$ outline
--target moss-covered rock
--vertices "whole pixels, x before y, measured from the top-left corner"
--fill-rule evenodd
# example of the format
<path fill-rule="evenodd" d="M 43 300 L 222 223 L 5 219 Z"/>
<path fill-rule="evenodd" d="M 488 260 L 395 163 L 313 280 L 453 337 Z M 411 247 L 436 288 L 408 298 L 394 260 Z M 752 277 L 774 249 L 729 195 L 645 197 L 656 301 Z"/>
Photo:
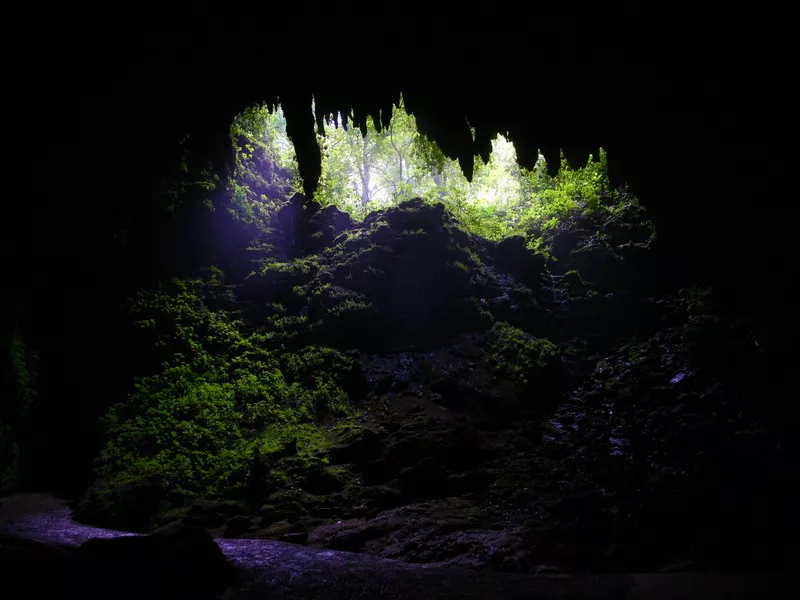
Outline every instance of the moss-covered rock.
<path fill-rule="evenodd" d="M 196 523 L 219 535 L 285 539 L 412 560 L 525 569 L 544 559 L 582 568 L 655 568 L 681 554 L 680 536 L 697 540 L 691 555 L 706 560 L 716 551 L 703 538 L 707 523 L 735 522 L 761 502 L 746 489 L 750 481 L 769 489 L 775 506 L 781 506 L 780 493 L 758 474 L 783 463 L 743 396 L 760 394 L 769 371 L 749 324 L 722 312 L 713 294 L 696 288 L 670 294 L 671 279 L 661 277 L 656 238 L 639 204 L 623 194 L 565 210 L 561 223 L 529 235 L 491 242 L 465 232 L 445 207 L 415 199 L 355 221 L 335 208 L 308 205 L 297 197 L 275 211 L 273 227 L 249 254 L 254 272 L 243 282 L 215 270 L 198 277 L 172 280 L 141 295 L 134 306 L 135 321 L 154 346 L 156 359 L 129 398 L 109 412 L 106 422 L 107 443 L 98 462 L 102 477 L 85 495 L 77 514 L 89 522 L 141 530 L 174 522 Z M 758 457 L 740 486 L 726 453 Z M 736 490 L 736 500 L 714 517 L 714 485 Z M 146 495 L 149 477 L 160 483 Z"/>
<path fill-rule="evenodd" d="M 360 224 L 351 224 L 332 210 L 324 209 L 311 217 L 314 222 L 335 221 L 338 235 L 326 238 L 321 253 L 298 257 L 288 263 L 266 258 L 260 271 L 248 281 L 246 295 L 250 300 L 267 303 L 279 301 L 284 312 L 271 319 L 270 323 L 279 337 L 321 341 L 341 347 L 371 347 L 413 343 L 450 337 L 465 331 L 489 327 L 491 322 L 487 307 L 479 301 L 494 275 L 482 263 L 471 238 L 458 228 L 442 205 L 429 205 L 414 199 L 395 208 L 374 213 Z"/>
<path fill-rule="evenodd" d="M 520 387 L 523 393 L 527 394 L 538 389 L 543 390 L 545 395 L 550 395 L 557 385 L 559 351 L 553 343 L 545 338 L 537 338 L 520 329 L 504 323 L 496 323 L 492 329 L 489 336 L 491 353 L 491 359 L 499 370 Z"/>
<path fill-rule="evenodd" d="M 91 489 L 73 506 L 73 516 L 76 520 L 103 527 L 127 531 L 148 533 L 153 529 L 156 517 L 167 504 L 167 494 L 162 479 L 158 476 L 117 484 L 107 483 Z"/>

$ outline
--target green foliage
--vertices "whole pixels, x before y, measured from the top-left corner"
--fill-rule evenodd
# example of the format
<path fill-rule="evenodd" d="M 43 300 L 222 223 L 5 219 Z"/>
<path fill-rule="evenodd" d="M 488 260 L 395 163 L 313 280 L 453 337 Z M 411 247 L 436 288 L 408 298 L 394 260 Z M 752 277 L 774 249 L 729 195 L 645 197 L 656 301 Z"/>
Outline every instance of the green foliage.
<path fill-rule="evenodd" d="M 324 205 L 335 204 L 358 219 L 362 218 L 372 211 L 394 205 L 407 198 L 419 194 L 420 186 L 427 173 L 426 167 L 417 157 L 420 138 L 414 118 L 401 109 L 394 109 L 390 126 L 378 132 L 373 123 L 368 122 L 365 137 L 361 131 L 353 128 L 346 130 L 341 126 L 343 120 L 341 115 L 328 119 L 324 131 L 325 135 L 318 138 L 322 150 L 322 172 L 316 199 Z"/>
<path fill-rule="evenodd" d="M 139 479 L 156 474 L 163 476 L 167 487 L 191 493 L 198 493 L 228 468 L 232 468 L 244 449 L 241 425 L 245 406 L 237 406 L 236 391 L 246 386 L 247 380 L 225 381 L 218 369 L 200 372 L 187 363 L 166 368 L 160 375 L 142 379 L 126 405 L 111 408 L 104 422 L 111 439 L 100 454 L 100 475 L 114 475 L 119 482 Z"/>
<path fill-rule="evenodd" d="M 264 451 L 296 438 L 302 453 L 324 446 L 317 421 L 330 413 L 347 417 L 358 413 L 340 384 L 354 361 L 333 349 L 314 346 L 291 352 L 269 349 L 270 332 L 246 332 L 241 321 L 234 320 L 226 312 L 210 310 L 208 301 L 226 290 L 214 276 L 207 279 L 173 279 L 153 291 L 141 292 L 132 310 L 140 327 L 155 334 L 154 344 L 165 351 L 163 367 L 158 373 L 139 379 L 128 399 L 110 409 L 103 420 L 107 441 L 96 466 L 110 487 L 158 474 L 168 491 L 189 496 L 245 485 L 247 468 L 255 450 Z"/>
<path fill-rule="evenodd" d="M 492 151 L 488 163 L 476 156 L 473 182 L 467 182 L 457 161 L 447 158 L 435 143 L 419 133 L 415 117 L 406 112 L 401 99 L 400 106 L 393 108 L 390 126 L 379 131 L 368 118 L 364 136 L 361 130 L 341 126 L 351 115 L 328 115 L 318 141 L 322 151 L 321 177 L 315 199 L 323 205 L 334 204 L 359 221 L 372 211 L 395 206 L 409 198 L 420 197 L 429 202 L 442 202 L 467 231 L 495 241 L 511 235 L 525 235 L 529 249 L 548 254 L 541 234 L 557 226 L 576 210 L 590 210 L 611 193 L 608 182 L 606 154 L 602 151 L 582 168 L 572 169 L 562 155 L 559 173 L 554 177 L 549 176 L 543 156 L 531 171 L 519 168 L 513 144 L 501 135 L 492 141 Z M 235 167 L 227 184 L 227 209 L 238 219 L 267 226 L 283 199 L 301 188 L 292 145 L 286 134 L 286 122 L 280 107 L 271 113 L 265 105 L 244 110 L 235 120 L 230 132 L 236 158 Z"/>
<path fill-rule="evenodd" d="M 316 255 L 312 255 L 305 257 L 300 257 L 291 261 L 285 262 L 267 262 L 262 266 L 261 273 L 263 275 L 278 273 L 286 274 L 292 276 L 306 276 L 314 273 L 320 268 L 320 258 Z"/>
<path fill-rule="evenodd" d="M 472 182 L 467 182 L 457 162 L 446 157 L 436 145 L 417 131 L 415 118 L 406 112 L 402 106 L 393 110 L 391 126 L 380 132 L 368 122 L 365 137 L 360 130 L 351 128 L 345 131 L 341 126 L 341 114 L 327 123 L 324 136 L 319 138 L 322 154 L 322 176 L 317 198 L 323 205 L 334 204 L 359 219 L 376 210 L 397 205 L 408 198 L 421 197 L 430 202 L 442 202 L 457 218 L 463 228 L 473 233 L 495 241 L 511 235 L 524 235 L 531 250 L 539 250 L 542 242 L 536 231 L 552 229 L 577 209 L 590 209 L 597 206 L 603 196 L 611 193 L 608 182 L 606 156 L 602 149 L 595 162 L 590 156 L 585 167 L 573 170 L 562 156 L 559 174 L 554 177 L 548 175 L 545 160 L 542 156 L 532 171 L 519 168 L 513 144 L 499 135 L 492 143 L 492 153 L 487 163 L 477 156 Z"/>
<path fill-rule="evenodd" d="M 329 312 L 330 316 L 336 318 L 344 318 L 349 313 L 359 313 L 363 311 L 370 311 L 372 308 L 371 304 L 361 301 L 354 300 L 350 298 L 345 298 L 344 300 L 332 307 Z"/>
<path fill-rule="evenodd" d="M 189 199 L 197 199 L 196 194 L 204 196 L 219 188 L 221 181 L 219 174 L 212 172 L 208 165 L 199 164 L 192 156 L 190 138 L 187 134 L 179 141 L 175 150 L 176 152 L 171 171 L 160 182 L 163 201 L 163 210 L 176 219 L 190 204 Z M 207 197 L 204 204 L 208 202 Z"/>
<path fill-rule="evenodd" d="M 536 338 L 518 328 L 503 322 L 495 324 L 490 331 L 490 358 L 505 375 L 520 386 L 527 386 L 533 383 L 549 369 L 553 366 L 558 356 L 558 351 L 555 345 L 545 338 Z"/>
<path fill-rule="evenodd" d="M 13 382 L 14 393 L 11 397 L 13 401 L 6 403 L 6 408 L 13 407 L 14 413 L 24 417 L 37 397 L 36 384 L 37 378 L 35 365 L 38 360 L 37 353 L 31 350 L 23 340 L 20 330 L 16 328 L 7 347 L 9 365 Z"/>
<path fill-rule="evenodd" d="M 28 418 L 31 408 L 37 397 L 37 383 L 36 364 L 38 360 L 37 354 L 28 347 L 23 338 L 19 327 L 15 326 L 9 337 L 0 340 L 0 393 L 2 397 L 0 404 L 0 492 L 9 492 L 15 489 L 19 473 L 20 449 L 21 436 L 27 427 Z"/>
<path fill-rule="evenodd" d="M 199 177 L 187 160 L 181 161 L 182 187 L 174 189 L 176 199 L 191 189 L 216 190 L 212 205 L 223 215 L 249 225 L 241 231 L 256 232 L 248 248 L 260 257 L 246 285 L 275 292 L 280 301 L 253 308 L 260 316 L 255 329 L 248 329 L 234 302 L 234 287 L 223 284 L 224 274 L 214 267 L 201 277 L 175 278 L 138 294 L 131 304 L 131 319 L 152 346 L 160 366 L 139 379 L 129 397 L 109 410 L 103 421 L 106 438 L 97 466 L 108 487 L 158 474 L 169 492 L 187 496 L 246 488 L 254 455 L 272 453 L 296 440 L 299 460 L 315 464 L 331 439 L 324 424 L 331 415 L 344 424 L 360 413 L 346 392 L 355 361 L 330 347 L 306 346 L 312 334 L 332 345 L 356 331 L 378 332 L 384 323 L 358 287 L 383 277 L 381 254 L 388 251 L 371 240 L 392 239 L 397 233 L 385 218 L 370 219 L 367 226 L 344 231 L 321 254 L 289 259 L 278 252 L 284 234 L 274 218 L 289 196 L 302 187 L 282 111 L 259 106 L 242 111 L 230 128 L 235 160 L 225 182 L 201 168 Z M 546 251 L 546 234 L 578 211 L 607 210 L 610 219 L 630 215 L 630 204 L 606 202 L 609 195 L 604 154 L 583 169 L 571 170 L 564 160 L 557 177 L 548 177 L 543 159 L 531 173 L 517 166 L 513 144 L 499 136 L 488 163 L 477 159 L 473 182 L 467 183 L 458 164 L 417 131 L 415 119 L 401 107 L 393 111 L 391 126 L 379 132 L 369 123 L 366 138 L 359 130 L 339 128 L 340 115 L 324 129 L 322 174 L 317 199 L 324 204 L 336 204 L 358 219 L 377 209 L 398 206 L 413 196 L 440 203 L 455 217 L 452 226 L 496 241 L 510 235 L 523 235 L 531 249 Z M 553 344 L 502 322 L 491 329 L 491 357 L 501 372 L 522 387 L 533 386 L 558 358 Z M 483 286 L 493 278 L 473 249 L 463 246 L 447 255 L 452 275 L 464 280 L 471 272 Z M 412 219 L 400 226 L 401 235 L 438 239 Z M 272 481 L 289 482 L 289 469 L 272 464 Z M 13 362 L 17 373 L 27 373 L 25 360 Z"/>
<path fill-rule="evenodd" d="M 286 134 L 286 119 L 279 106 L 274 111 L 270 111 L 268 106 L 261 105 L 247 108 L 235 118 L 231 128 L 231 138 L 235 145 L 238 162 L 252 160 L 259 148 L 263 149 L 268 157 L 276 166 L 286 169 L 292 169 L 296 163 L 296 158 L 293 147 Z"/>
<path fill-rule="evenodd" d="M 353 359 L 332 348 L 310 346 L 293 353 L 288 353 L 281 356 L 281 363 L 285 372 L 295 380 L 308 384 L 314 382 L 320 373 L 338 382 L 343 374 L 349 372 L 353 367 L 354 363 Z"/>
<path fill-rule="evenodd" d="M 294 149 L 286 133 L 286 120 L 279 107 L 272 112 L 266 105 L 249 107 L 235 118 L 230 131 L 230 136 L 234 152 L 234 165 L 226 185 L 226 191 L 220 202 L 235 219 L 258 224 L 265 228 L 284 200 L 303 188 L 299 177 Z"/>
<path fill-rule="evenodd" d="M 193 360 L 209 351 L 226 351 L 239 340 L 239 323 L 233 320 L 229 312 L 221 310 L 211 311 L 204 300 L 206 293 L 230 298 L 231 289 L 220 284 L 217 276 L 212 274 L 211 278 L 174 278 L 159 285 L 154 289 L 141 291 L 137 296 L 130 310 L 135 325 L 150 336 L 159 353 L 165 360 L 174 355 L 187 360 Z"/>

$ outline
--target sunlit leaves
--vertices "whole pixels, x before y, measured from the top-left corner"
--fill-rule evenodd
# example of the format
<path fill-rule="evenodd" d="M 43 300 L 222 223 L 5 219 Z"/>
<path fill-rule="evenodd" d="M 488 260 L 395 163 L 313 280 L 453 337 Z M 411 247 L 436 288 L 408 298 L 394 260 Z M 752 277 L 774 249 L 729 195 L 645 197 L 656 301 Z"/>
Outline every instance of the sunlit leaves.
<path fill-rule="evenodd" d="M 208 299 L 226 295 L 227 288 L 220 283 L 221 271 L 211 268 L 208 278 L 173 279 L 156 288 L 139 294 L 131 310 L 139 325 L 163 351 L 164 362 L 161 371 L 139 379 L 128 399 L 109 410 L 103 421 L 107 440 L 97 465 L 110 486 L 158 474 L 169 491 L 192 495 L 209 491 L 217 484 L 228 485 L 247 469 L 253 450 L 278 443 L 276 435 L 282 439 L 294 434 L 298 440 L 318 448 L 320 441 L 314 437 L 312 423 L 326 415 L 352 416 L 357 412 L 341 385 L 341 377 L 353 367 L 352 359 L 331 348 L 312 346 L 290 353 L 269 346 L 272 332 L 248 332 L 228 312 L 210 309 Z"/>
<path fill-rule="evenodd" d="M 572 210 L 597 204 L 601 194 L 609 191 L 604 153 L 598 162 L 589 161 L 584 169 L 573 170 L 563 158 L 558 176 L 549 176 L 543 156 L 533 171 L 527 171 L 518 165 L 513 144 L 501 135 L 491 142 L 492 151 L 488 163 L 476 157 L 473 181 L 468 182 L 457 162 L 447 158 L 435 144 L 418 133 L 414 119 L 401 108 L 394 110 L 391 127 L 380 134 L 368 123 L 366 139 L 356 130 L 345 131 L 329 125 L 324 139 L 320 138 L 323 150 L 323 175 L 317 199 L 324 204 L 334 204 L 358 217 L 414 197 L 443 202 L 467 230 L 496 241 L 510 235 L 530 235 L 531 228 L 550 228 Z"/>
<path fill-rule="evenodd" d="M 389 127 L 378 131 L 372 119 L 365 119 L 364 130 L 342 127 L 349 115 L 336 114 L 322 120 L 324 136 L 318 136 L 322 156 L 321 175 L 316 200 L 324 205 L 333 204 L 359 219 L 374 211 L 396 205 L 412 197 L 421 197 L 430 202 L 442 202 L 460 221 L 462 226 L 473 233 L 496 241 L 510 235 L 524 235 L 532 249 L 538 246 L 534 232 L 554 227 L 572 211 L 596 206 L 602 195 L 610 193 L 604 152 L 580 169 L 572 169 L 562 155 L 559 173 L 551 177 L 541 154 L 535 168 L 529 171 L 518 166 L 514 144 L 499 134 L 492 142 L 488 163 L 476 156 L 472 182 L 468 182 L 457 161 L 447 158 L 435 143 L 419 133 L 415 117 L 404 110 L 401 99 L 400 108 L 394 107 Z M 295 165 L 281 110 L 270 113 L 263 107 L 254 107 L 242 113 L 232 127 L 232 138 L 237 154 L 237 172 L 230 184 L 232 203 L 247 220 L 254 220 L 260 204 L 250 193 L 252 185 L 244 180 L 253 176 L 252 154 L 261 147 L 274 164 Z M 292 185 L 299 189 L 300 183 L 296 179 Z"/>
<path fill-rule="evenodd" d="M 502 322 L 495 324 L 490 333 L 491 351 L 490 358 L 497 365 L 499 370 L 516 383 L 525 386 L 531 383 L 530 378 L 541 374 L 547 369 L 553 365 L 558 356 L 558 351 L 555 345 L 545 338 L 536 338 L 522 330 L 507 323 Z"/>

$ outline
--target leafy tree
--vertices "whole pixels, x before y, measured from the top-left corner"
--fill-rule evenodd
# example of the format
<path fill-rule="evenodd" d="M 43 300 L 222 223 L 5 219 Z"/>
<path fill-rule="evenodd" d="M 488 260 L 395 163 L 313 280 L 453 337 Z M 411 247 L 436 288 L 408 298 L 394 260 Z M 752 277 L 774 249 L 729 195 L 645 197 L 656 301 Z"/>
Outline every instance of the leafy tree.
<path fill-rule="evenodd" d="M 359 130 L 341 128 L 344 118 L 340 114 L 328 121 L 320 138 L 322 150 L 322 179 L 317 199 L 324 204 L 334 204 L 358 217 L 363 217 L 371 211 L 397 204 L 414 196 L 442 202 L 458 217 L 465 228 L 479 235 L 495 240 L 511 235 L 526 235 L 532 248 L 538 244 L 531 230 L 553 227 L 572 210 L 596 205 L 602 193 L 609 193 L 605 155 L 602 151 L 598 161 L 589 160 L 584 168 L 573 170 L 563 158 L 557 176 L 548 175 L 545 160 L 542 156 L 533 170 L 522 169 L 517 163 L 513 144 L 501 135 L 492 141 L 492 151 L 488 163 L 476 156 L 473 182 L 467 182 L 457 161 L 446 158 L 437 145 L 418 132 L 415 119 L 405 111 L 401 102 L 400 106 L 394 108 L 389 127 L 379 131 L 368 121 L 365 135 Z"/>
<path fill-rule="evenodd" d="M 401 108 L 394 108 L 389 127 L 379 132 L 372 122 L 368 122 L 365 135 L 353 127 L 346 130 L 342 127 L 344 117 L 338 114 L 325 125 L 325 137 L 320 136 L 320 143 L 323 150 L 322 177 L 317 198 L 322 204 L 335 204 L 358 217 L 366 216 L 370 211 L 391 206 L 414 196 L 427 197 L 433 195 L 437 188 L 441 188 L 444 169 L 451 170 L 436 146 L 423 138 L 417 130 L 415 118 L 404 111 L 401 103 Z M 433 172 L 430 166 L 434 163 L 440 166 L 439 171 Z"/>
<path fill-rule="evenodd" d="M 492 142 L 492 151 L 488 163 L 476 156 L 473 182 L 467 182 L 457 161 L 447 158 L 434 142 L 418 132 L 415 117 L 406 112 L 401 99 L 399 107 L 394 107 L 389 126 L 379 130 L 370 118 L 362 129 L 344 127 L 353 115 L 329 115 L 323 122 L 323 134 L 318 137 L 322 153 L 322 171 L 316 200 L 325 205 L 334 204 L 359 220 L 372 211 L 398 204 L 413 197 L 444 203 L 467 230 L 493 240 L 513 235 L 525 235 L 531 248 L 538 248 L 540 232 L 555 226 L 573 210 L 595 207 L 602 196 L 610 193 L 604 152 L 581 169 L 572 169 L 563 158 L 557 176 L 549 176 L 543 156 L 530 172 L 517 165 L 514 145 L 500 134 Z M 282 200 L 301 188 L 291 143 L 286 134 L 285 120 L 280 109 L 271 112 L 264 106 L 250 108 L 237 117 L 231 129 L 237 164 L 228 184 L 229 210 L 239 219 L 266 225 Z"/>
<path fill-rule="evenodd" d="M 265 226 L 282 201 L 301 189 L 302 185 L 299 179 L 296 158 L 293 147 L 286 133 L 286 119 L 279 107 L 271 112 L 265 104 L 248 108 L 236 117 L 231 127 L 230 135 L 234 151 L 234 167 L 227 181 L 226 194 L 222 200 L 223 206 L 236 218 L 249 223 L 257 222 Z"/>

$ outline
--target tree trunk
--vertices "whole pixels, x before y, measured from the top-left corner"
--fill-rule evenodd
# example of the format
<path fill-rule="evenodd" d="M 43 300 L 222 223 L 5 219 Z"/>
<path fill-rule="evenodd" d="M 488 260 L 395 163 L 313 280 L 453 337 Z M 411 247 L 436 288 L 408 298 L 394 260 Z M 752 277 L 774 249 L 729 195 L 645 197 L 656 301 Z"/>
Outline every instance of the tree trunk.
<path fill-rule="evenodd" d="M 436 183 L 438 196 L 441 198 L 445 197 L 447 193 L 446 189 L 447 183 L 447 177 L 446 172 L 439 172 L 434 169 L 433 178 L 435 185 Z"/>
<path fill-rule="evenodd" d="M 361 174 L 362 182 L 361 199 L 362 207 L 366 208 L 370 200 L 370 194 L 369 187 L 371 175 L 368 153 L 368 146 L 366 136 L 363 141 L 362 166 L 362 170 Z"/>

